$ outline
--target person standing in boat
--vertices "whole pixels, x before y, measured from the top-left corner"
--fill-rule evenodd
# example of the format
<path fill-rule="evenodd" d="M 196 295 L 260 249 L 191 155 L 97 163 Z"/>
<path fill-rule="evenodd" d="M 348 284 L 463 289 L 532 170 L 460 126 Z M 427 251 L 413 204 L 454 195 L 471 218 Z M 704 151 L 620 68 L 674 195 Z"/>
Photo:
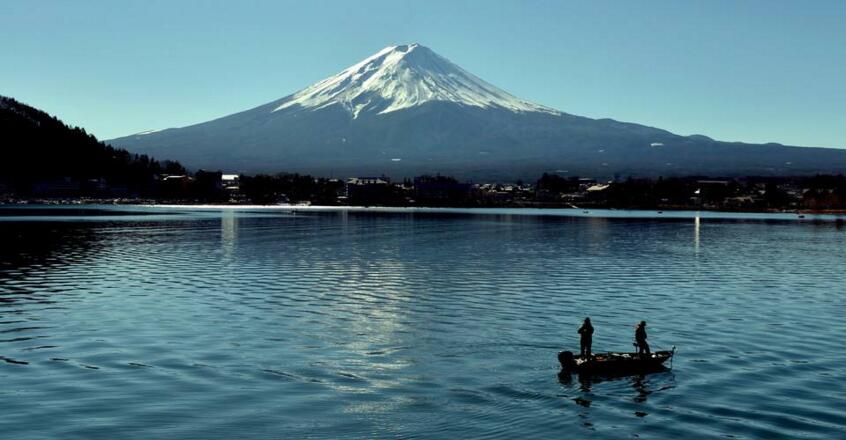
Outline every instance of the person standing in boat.
<path fill-rule="evenodd" d="M 646 325 L 646 321 L 641 321 L 636 328 L 635 334 L 635 338 L 636 344 L 638 348 L 638 354 L 650 354 L 650 349 L 647 340 Z"/>
<path fill-rule="evenodd" d="M 589 317 L 586 317 L 582 325 L 577 332 L 581 335 L 580 342 L 580 356 L 585 357 L 591 357 L 592 341 L 592 336 L 594 332 L 591 322 Z"/>

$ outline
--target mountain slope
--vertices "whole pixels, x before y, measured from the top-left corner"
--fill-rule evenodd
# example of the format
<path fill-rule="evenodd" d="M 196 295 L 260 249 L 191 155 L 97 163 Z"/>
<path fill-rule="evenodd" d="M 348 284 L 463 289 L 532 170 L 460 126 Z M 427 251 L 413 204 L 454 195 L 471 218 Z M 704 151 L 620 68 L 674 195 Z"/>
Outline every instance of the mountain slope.
<path fill-rule="evenodd" d="M 166 170 L 184 171 L 179 164 L 168 162 L 161 164 L 149 157 L 134 155 L 124 150 L 114 148 L 99 141 L 79 127 L 69 127 L 58 119 L 42 111 L 7 97 L 0 96 L 0 137 L 2 146 L 0 165 L 0 184 L 6 184 L 25 194 L 34 183 L 67 178 L 79 180 L 105 178 L 109 184 L 124 186 L 133 190 L 142 190 L 148 185 L 155 175 Z"/>
<path fill-rule="evenodd" d="M 173 157 L 193 166 L 247 172 L 299 171 L 323 175 L 385 174 L 405 176 L 424 173 L 449 173 L 464 177 L 491 178 L 535 177 L 546 170 L 595 175 L 628 174 L 787 174 L 846 171 L 846 150 L 797 148 L 777 145 L 752 145 L 718 142 L 703 136 L 682 137 L 660 129 L 606 119 L 597 120 L 571 115 L 520 99 L 481 80 L 421 45 L 402 45 L 384 49 L 340 73 L 292 95 L 246 111 L 196 125 L 119 138 L 111 142 L 135 151 Z"/>

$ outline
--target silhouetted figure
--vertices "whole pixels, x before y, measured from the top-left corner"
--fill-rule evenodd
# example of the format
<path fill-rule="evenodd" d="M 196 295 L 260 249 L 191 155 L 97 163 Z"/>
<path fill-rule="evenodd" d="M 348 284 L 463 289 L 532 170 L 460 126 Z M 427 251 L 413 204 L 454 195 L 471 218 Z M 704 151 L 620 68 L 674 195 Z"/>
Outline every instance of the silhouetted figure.
<path fill-rule="evenodd" d="M 592 340 L 592 336 L 594 332 L 591 322 L 589 317 L 586 317 L 582 325 L 577 332 L 581 335 L 580 342 L 580 356 L 585 357 L 591 357 Z"/>
<path fill-rule="evenodd" d="M 638 348 L 638 354 L 650 354 L 650 349 L 647 340 L 646 325 L 646 321 L 641 321 L 639 325 L 636 328 L 635 334 L 635 338 L 636 344 Z"/>

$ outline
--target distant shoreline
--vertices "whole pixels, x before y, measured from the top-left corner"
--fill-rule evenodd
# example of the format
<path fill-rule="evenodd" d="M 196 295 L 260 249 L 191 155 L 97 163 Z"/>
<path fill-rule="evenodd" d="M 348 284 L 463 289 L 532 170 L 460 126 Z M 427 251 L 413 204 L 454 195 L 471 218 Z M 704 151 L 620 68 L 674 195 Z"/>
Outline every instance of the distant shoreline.
<path fill-rule="evenodd" d="M 84 208 L 129 208 L 195 210 L 268 211 L 276 211 L 296 213 L 314 212 L 388 213 L 459 214 L 541 216 L 583 218 L 631 218 L 654 219 L 658 218 L 677 219 L 739 219 L 835 221 L 839 223 L 846 221 L 846 210 L 788 211 L 758 211 L 695 209 L 639 209 L 551 207 L 437 207 L 415 206 L 348 206 L 279 204 L 275 205 L 245 204 L 202 204 L 162 203 L 140 200 L 130 203 L 116 203 L 112 201 L 94 200 L 41 200 L 40 203 L 29 201 L 22 203 L 0 203 L 0 208 Z"/>

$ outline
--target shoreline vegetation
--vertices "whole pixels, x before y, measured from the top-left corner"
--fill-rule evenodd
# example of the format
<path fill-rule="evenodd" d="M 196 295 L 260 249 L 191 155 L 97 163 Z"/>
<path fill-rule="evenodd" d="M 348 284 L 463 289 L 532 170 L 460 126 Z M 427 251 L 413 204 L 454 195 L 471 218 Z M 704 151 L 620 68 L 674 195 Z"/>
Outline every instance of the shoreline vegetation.
<path fill-rule="evenodd" d="M 450 176 L 422 176 L 395 182 L 384 176 L 342 179 L 330 179 L 294 174 L 262 175 L 252 176 L 200 171 L 192 174 L 154 176 L 153 182 L 144 193 L 131 193 L 122 188 L 112 189 L 106 184 L 94 185 L 68 179 L 37 184 L 25 192 L 15 192 L 0 184 L 0 204 L 83 205 L 179 205 L 282 206 L 463 208 L 598 209 L 783 213 L 846 214 L 846 177 L 827 175 L 803 177 L 750 177 L 717 179 L 698 176 L 654 179 L 633 178 L 598 181 L 594 179 L 543 174 L 536 182 L 488 183 L 461 182 Z"/>

